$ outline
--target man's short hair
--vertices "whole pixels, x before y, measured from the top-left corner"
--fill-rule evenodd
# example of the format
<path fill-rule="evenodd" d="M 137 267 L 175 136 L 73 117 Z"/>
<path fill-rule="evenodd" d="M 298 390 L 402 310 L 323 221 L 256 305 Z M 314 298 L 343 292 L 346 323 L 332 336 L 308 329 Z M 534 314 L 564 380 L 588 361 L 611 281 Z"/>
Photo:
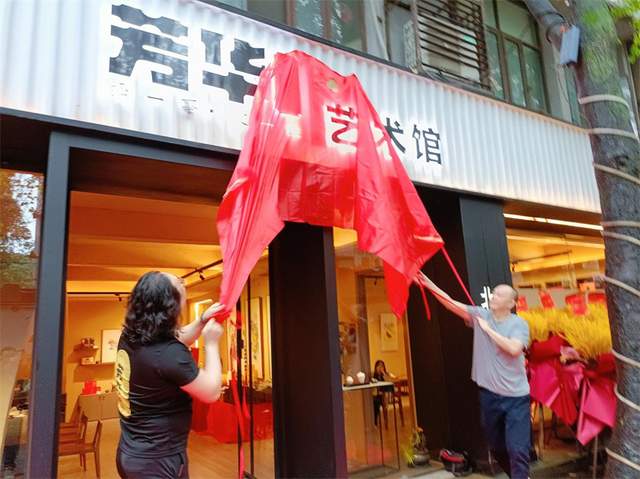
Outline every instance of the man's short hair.
<path fill-rule="evenodd" d="M 506 284 L 502 284 L 496 285 L 496 287 L 503 286 L 507 287 L 511 290 L 512 294 L 512 299 L 517 303 L 519 295 L 518 291 L 512 286 L 508 284 L 504 283 Z"/>

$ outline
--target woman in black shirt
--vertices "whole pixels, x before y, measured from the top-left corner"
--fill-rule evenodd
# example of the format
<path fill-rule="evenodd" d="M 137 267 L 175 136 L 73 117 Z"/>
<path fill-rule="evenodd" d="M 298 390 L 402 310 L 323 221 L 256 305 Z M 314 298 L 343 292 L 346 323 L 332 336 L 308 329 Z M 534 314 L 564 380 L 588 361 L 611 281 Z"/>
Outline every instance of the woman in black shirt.
<path fill-rule="evenodd" d="M 382 386 L 377 388 L 373 398 L 374 406 L 374 423 L 377 427 L 380 416 L 380 410 L 382 410 L 384 415 L 385 425 L 386 426 L 388 417 L 387 416 L 387 400 L 386 393 L 394 393 L 394 386 Z M 390 380 L 395 377 L 387 371 L 386 366 L 383 360 L 377 360 L 374 366 L 373 379 L 381 382 Z"/>
<path fill-rule="evenodd" d="M 121 435 L 117 453 L 117 467 L 121 478 L 188 478 L 187 441 L 191 423 L 191 411 L 192 397 L 207 403 L 216 401 L 220 395 L 222 378 L 218 342 L 224 328 L 215 321 L 208 321 L 223 308 L 217 302 L 199 318 L 182 328 L 178 327 L 178 319 L 186 304 L 186 293 L 182 280 L 170 274 L 155 271 L 146 273 L 138 281 L 129 298 L 123 331 L 119 342 L 116 363 L 116 385 L 121 428 Z M 199 371 L 188 348 L 202 334 L 205 347 L 205 367 Z"/>

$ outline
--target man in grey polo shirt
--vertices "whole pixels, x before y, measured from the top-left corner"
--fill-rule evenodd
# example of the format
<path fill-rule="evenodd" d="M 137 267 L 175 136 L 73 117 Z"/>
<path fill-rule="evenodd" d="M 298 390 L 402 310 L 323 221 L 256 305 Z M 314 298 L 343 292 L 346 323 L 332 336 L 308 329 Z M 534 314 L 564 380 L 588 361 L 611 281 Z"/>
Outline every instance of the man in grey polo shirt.
<path fill-rule="evenodd" d="M 479 307 L 466 305 L 454 300 L 423 275 L 424 284 L 446 308 L 462 318 L 474 332 L 472 372 L 471 378 L 480 388 L 480 402 L 481 418 L 485 435 L 493 456 L 509 477 L 516 479 L 527 479 L 529 474 L 530 430 L 530 409 L 529 386 L 526 374 L 524 352 L 529 342 L 529 328 L 524 320 L 511 312 L 517 302 L 517 292 L 511 286 L 504 284 L 496 286 L 489 301 L 489 310 Z"/>

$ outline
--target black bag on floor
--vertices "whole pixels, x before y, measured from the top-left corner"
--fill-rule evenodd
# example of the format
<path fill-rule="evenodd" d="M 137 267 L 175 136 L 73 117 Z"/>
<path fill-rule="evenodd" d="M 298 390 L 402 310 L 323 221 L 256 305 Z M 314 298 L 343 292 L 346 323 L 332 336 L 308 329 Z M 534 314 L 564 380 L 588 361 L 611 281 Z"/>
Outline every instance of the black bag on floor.
<path fill-rule="evenodd" d="M 447 471 L 451 472 L 454 476 L 459 477 L 467 476 L 472 473 L 472 469 L 470 465 L 468 453 L 464 452 L 460 453 L 446 449 L 442 449 L 439 456 L 442 463 Z"/>

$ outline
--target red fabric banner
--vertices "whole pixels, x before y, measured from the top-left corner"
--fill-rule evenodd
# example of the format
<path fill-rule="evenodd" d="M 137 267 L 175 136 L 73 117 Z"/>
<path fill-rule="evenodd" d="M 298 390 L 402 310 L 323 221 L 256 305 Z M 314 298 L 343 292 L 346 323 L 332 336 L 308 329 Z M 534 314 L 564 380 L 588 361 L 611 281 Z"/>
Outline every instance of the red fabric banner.
<path fill-rule="evenodd" d="M 359 249 L 376 255 L 383 260 L 388 299 L 394 313 L 401 315 L 405 310 L 409 286 L 424 263 L 444 245 L 393 147 L 389 136 L 356 77 L 340 75 L 309 55 L 295 51 L 287 54 L 277 54 L 273 62 L 261 74 L 241 155 L 218 212 L 218 229 L 224 264 L 220 302 L 232 308 L 235 304 L 251 271 L 265 249 L 284 225 L 284 221 L 303 222 L 326 227 L 334 226 L 357 230 Z"/>

